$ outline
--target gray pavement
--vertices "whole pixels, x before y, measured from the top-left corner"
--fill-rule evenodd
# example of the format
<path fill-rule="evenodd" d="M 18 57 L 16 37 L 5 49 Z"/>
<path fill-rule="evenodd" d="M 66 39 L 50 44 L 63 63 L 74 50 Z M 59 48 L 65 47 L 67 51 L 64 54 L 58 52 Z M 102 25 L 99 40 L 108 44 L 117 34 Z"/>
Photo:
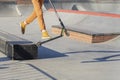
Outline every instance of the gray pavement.
<path fill-rule="evenodd" d="M 120 36 L 117 37 L 109 41 L 102 43 L 96 43 L 92 44 L 78 41 L 71 39 L 67 37 L 63 37 L 50 42 L 46 43 L 39 47 L 38 52 L 38 59 L 33 60 L 19 61 L 15 60 L 13 61 L 6 57 L 4 54 L 0 53 L 0 80 L 120 80 L 120 48 Z M 100 31 L 101 33 L 102 29 L 107 32 L 119 32 L 120 28 L 119 27 L 119 18 L 110 18 L 93 16 L 83 15 L 79 15 L 64 13 L 59 13 L 65 25 L 82 25 L 86 26 L 87 24 L 87 27 L 83 27 L 75 26 L 80 29 L 80 28 Z M 41 38 L 41 33 L 38 24 L 36 20 L 27 27 L 25 35 L 22 35 L 20 31 L 19 22 L 25 19 L 26 18 L 28 13 L 26 11 L 26 15 L 19 16 L 15 17 L 0 17 L 0 22 L 1 22 L 0 26 L 0 30 L 2 30 L 18 36 L 29 40 L 35 42 L 42 41 Z M 51 36 L 55 36 L 51 31 L 51 25 L 59 25 L 59 22 L 53 12 L 50 12 L 44 11 L 44 16 L 46 25 L 49 32 Z M 104 21 L 102 23 L 99 24 L 100 21 Z M 89 24 L 91 26 L 88 28 Z M 101 25 L 102 27 L 100 30 Z"/>

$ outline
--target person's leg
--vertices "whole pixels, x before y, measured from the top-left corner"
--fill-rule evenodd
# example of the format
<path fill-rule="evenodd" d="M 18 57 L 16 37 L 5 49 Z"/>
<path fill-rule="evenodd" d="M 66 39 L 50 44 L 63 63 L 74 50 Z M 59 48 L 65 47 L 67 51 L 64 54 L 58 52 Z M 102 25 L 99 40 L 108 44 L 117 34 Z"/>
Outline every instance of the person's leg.
<path fill-rule="evenodd" d="M 20 23 L 21 29 L 22 34 L 26 33 L 25 32 L 26 25 L 29 24 L 37 17 L 35 11 L 33 10 L 32 14 L 24 21 Z"/>
<path fill-rule="evenodd" d="M 37 16 L 35 10 L 33 10 L 32 14 L 25 20 L 26 24 L 30 24 L 33 20 L 37 18 Z"/>
<path fill-rule="evenodd" d="M 32 1 L 34 8 L 35 11 L 37 16 L 39 26 L 40 26 L 41 31 L 47 29 L 45 27 L 45 23 L 44 22 L 42 8 L 43 0 L 32 0 Z"/>
<path fill-rule="evenodd" d="M 46 30 L 46 29 L 43 17 L 42 5 L 44 0 L 32 0 L 32 1 L 36 15 L 37 15 L 38 23 L 40 27 L 40 29 L 42 33 L 42 37 L 43 39 L 50 38 Z"/>

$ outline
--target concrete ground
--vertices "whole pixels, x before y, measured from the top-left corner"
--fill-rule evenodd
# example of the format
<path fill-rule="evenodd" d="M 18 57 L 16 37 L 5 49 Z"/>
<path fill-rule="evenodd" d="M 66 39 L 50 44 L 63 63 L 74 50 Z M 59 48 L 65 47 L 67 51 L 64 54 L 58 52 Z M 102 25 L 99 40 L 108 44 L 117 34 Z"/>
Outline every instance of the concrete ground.
<path fill-rule="evenodd" d="M 120 36 L 116 37 L 116 38 L 106 42 L 102 43 L 96 43 L 92 44 L 74 40 L 67 37 L 63 37 L 50 42 L 46 43 L 39 47 L 38 51 L 39 57 L 38 55 L 38 59 L 21 61 L 15 60 L 13 61 L 8 58 L 2 53 L 0 53 L 0 80 L 120 80 L 120 48 Z M 26 11 L 25 15 L 14 17 L 16 16 L 10 17 L 0 17 L 0 30 L 2 30 L 16 35 L 34 42 L 42 41 L 41 39 L 41 35 L 38 24 L 36 20 L 27 27 L 25 35 L 22 35 L 20 31 L 19 22 L 23 20 L 27 17 L 28 13 Z M 51 25 L 58 25 L 59 23 L 54 13 L 45 11 L 44 14 L 45 22 L 48 30 L 51 36 L 55 36 L 55 35 L 51 33 Z M 76 20 L 78 19 L 77 16 L 79 15 L 70 14 L 64 18 L 65 14 L 60 13 L 60 15 L 63 20 L 68 26 L 69 22 L 71 26 L 72 22 L 73 17 L 77 17 L 76 18 Z M 107 26 L 111 29 L 116 29 L 117 32 L 119 31 L 119 18 L 115 19 L 109 18 L 113 24 L 117 23 L 117 28 L 116 28 L 112 25 L 113 26 Z M 82 19 L 82 17 L 87 16 L 85 15 L 80 15 Z M 80 21 L 74 21 L 72 23 L 76 23 Z M 98 16 L 97 18 L 93 18 L 99 21 Z M 94 27 L 94 31 L 96 29 L 97 31 L 97 27 Z M 106 21 L 108 21 L 109 23 L 108 17 Z M 91 25 L 95 24 L 96 23 L 92 23 Z M 70 16 L 74 16 L 72 17 L 68 17 Z M 81 21 L 85 19 L 83 17 L 83 19 Z M 114 22 L 114 20 L 116 21 L 118 22 Z M 103 25 L 107 25 L 107 22 L 106 24 Z"/>

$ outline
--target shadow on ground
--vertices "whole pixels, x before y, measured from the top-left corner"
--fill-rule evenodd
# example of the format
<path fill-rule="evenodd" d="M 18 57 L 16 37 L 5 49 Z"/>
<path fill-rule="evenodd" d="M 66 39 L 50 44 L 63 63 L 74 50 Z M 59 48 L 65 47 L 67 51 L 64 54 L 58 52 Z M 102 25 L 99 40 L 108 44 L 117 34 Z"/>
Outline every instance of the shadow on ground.
<path fill-rule="evenodd" d="M 33 68 L 46 76 L 51 80 L 57 80 L 57 79 L 46 72 L 39 68 L 31 64 L 27 64 Z"/>
<path fill-rule="evenodd" d="M 0 62 L 7 61 L 11 60 L 7 57 L 0 57 Z"/>
<path fill-rule="evenodd" d="M 87 63 L 100 62 L 105 62 L 116 61 L 120 61 L 120 59 L 116 59 L 114 58 L 119 56 L 120 58 L 120 54 L 114 54 L 116 55 L 112 55 L 99 58 L 95 58 L 91 61 L 83 61 L 80 63 Z"/>
<path fill-rule="evenodd" d="M 106 54 L 107 53 L 107 54 L 111 54 L 111 55 L 108 56 L 102 57 L 101 58 L 95 58 L 92 60 L 91 61 L 82 61 L 81 63 L 92 63 L 92 62 L 109 62 L 109 61 L 120 61 L 120 59 L 117 59 L 117 57 L 120 57 L 120 51 L 82 51 L 83 53 L 91 53 L 91 52 L 98 53 L 98 54 L 101 54 L 102 53 L 102 54 Z M 116 53 L 118 53 L 116 54 Z M 112 54 L 111 53 L 112 53 Z"/>
<path fill-rule="evenodd" d="M 99 62 L 103 62 L 116 61 L 120 61 L 120 51 L 97 51 L 88 50 L 84 51 L 77 51 L 64 53 L 68 55 L 69 54 L 81 54 L 79 53 L 83 54 L 90 53 L 88 54 L 93 53 L 100 54 L 104 54 L 108 53 L 106 54 L 112 54 L 108 56 L 104 55 L 106 56 L 99 58 L 101 57 L 97 58 L 93 58 L 93 60 L 89 61 L 83 61 L 80 63 L 86 63 Z M 118 59 L 118 57 L 119 57 L 119 58 Z"/>
<path fill-rule="evenodd" d="M 64 57 L 68 56 L 64 54 L 51 49 L 41 46 L 40 46 L 38 50 L 38 59 L 42 59 L 53 58 Z"/>

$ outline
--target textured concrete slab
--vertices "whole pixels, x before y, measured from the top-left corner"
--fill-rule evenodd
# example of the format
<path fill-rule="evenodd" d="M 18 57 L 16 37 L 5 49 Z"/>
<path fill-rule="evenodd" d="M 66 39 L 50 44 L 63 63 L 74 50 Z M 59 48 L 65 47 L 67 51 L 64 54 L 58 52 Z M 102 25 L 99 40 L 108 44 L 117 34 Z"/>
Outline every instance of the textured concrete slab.
<path fill-rule="evenodd" d="M 20 62 L 15 61 L 11 62 L 13 61 L 9 61 L 5 64 L 0 64 L 0 72 L 1 76 L 0 74 L 0 79 L 5 80 L 29 80 L 27 79 L 32 80 L 54 80 L 52 78 L 47 75 L 47 73 L 46 73 L 40 69 L 38 69 L 31 64 L 20 63 Z"/>

